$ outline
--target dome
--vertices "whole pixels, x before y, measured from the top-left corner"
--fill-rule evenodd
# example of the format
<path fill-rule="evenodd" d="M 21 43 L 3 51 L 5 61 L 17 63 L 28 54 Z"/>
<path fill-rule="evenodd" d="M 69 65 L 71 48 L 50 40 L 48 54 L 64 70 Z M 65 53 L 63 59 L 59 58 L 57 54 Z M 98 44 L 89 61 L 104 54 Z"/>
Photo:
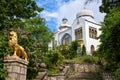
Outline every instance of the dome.
<path fill-rule="evenodd" d="M 65 18 L 62 19 L 62 23 L 59 28 L 59 29 L 63 29 L 71 27 L 69 26 L 71 25 L 67 24 L 68 20 Z"/>
<path fill-rule="evenodd" d="M 92 18 L 94 18 L 93 13 L 92 11 L 87 9 L 85 9 L 81 10 L 80 12 L 78 12 L 76 16 L 77 18 L 82 17 L 88 16 Z"/>
<path fill-rule="evenodd" d="M 69 21 L 65 18 L 63 18 L 62 21 L 63 24 L 65 24 Z"/>

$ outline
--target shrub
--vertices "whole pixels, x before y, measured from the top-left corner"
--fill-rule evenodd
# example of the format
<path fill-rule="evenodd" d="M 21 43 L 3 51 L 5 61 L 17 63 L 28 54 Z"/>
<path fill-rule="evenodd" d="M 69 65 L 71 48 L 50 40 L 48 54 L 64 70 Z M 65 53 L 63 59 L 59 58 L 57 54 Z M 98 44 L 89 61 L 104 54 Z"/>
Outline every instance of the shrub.
<path fill-rule="evenodd" d="M 114 80 L 120 80 L 120 68 L 119 68 L 115 71 L 115 75 Z"/>
<path fill-rule="evenodd" d="M 98 57 L 90 56 L 86 55 L 88 56 L 83 56 L 82 61 L 82 63 L 98 63 Z"/>
<path fill-rule="evenodd" d="M 83 55 L 81 56 L 86 55 L 86 48 L 83 44 L 82 51 L 81 55 Z"/>
<path fill-rule="evenodd" d="M 48 69 L 53 68 L 51 67 L 57 66 L 62 63 L 64 57 L 60 54 L 58 50 L 53 50 L 52 52 L 51 50 L 49 54 L 48 52 L 45 56 L 45 59 L 44 60 L 46 64 Z"/>
<path fill-rule="evenodd" d="M 63 45 L 59 46 L 59 52 L 67 59 L 72 59 L 76 57 L 77 55 L 78 42 L 77 41 L 73 41 L 70 46 L 67 46 Z"/>

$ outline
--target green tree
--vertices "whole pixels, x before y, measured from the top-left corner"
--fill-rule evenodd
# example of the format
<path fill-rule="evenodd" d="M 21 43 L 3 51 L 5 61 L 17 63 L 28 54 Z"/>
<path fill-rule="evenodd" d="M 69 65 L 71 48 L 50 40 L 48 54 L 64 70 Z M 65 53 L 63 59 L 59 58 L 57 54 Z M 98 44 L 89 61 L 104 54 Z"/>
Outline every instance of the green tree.
<path fill-rule="evenodd" d="M 100 12 L 109 13 L 109 11 L 115 7 L 119 7 L 120 5 L 119 6 L 120 2 L 119 0 L 101 0 L 102 2 L 102 4 L 99 8 Z M 91 2 L 95 1 L 99 2 L 100 0 L 86 0 L 85 4 L 91 3 Z"/>
<path fill-rule="evenodd" d="M 77 41 L 72 41 L 72 42 L 70 46 L 70 57 L 71 59 L 76 57 L 77 55 L 78 43 Z"/>
<path fill-rule="evenodd" d="M 120 68 L 118 68 L 115 72 L 114 79 L 112 80 L 120 80 Z"/>
<path fill-rule="evenodd" d="M 111 9 L 114 9 L 112 8 L 116 7 L 120 6 L 119 3 L 120 5 L 120 1 L 118 0 L 102 0 L 102 5 L 100 7 L 100 11 L 102 12 L 109 13 Z"/>
<path fill-rule="evenodd" d="M 52 36 L 52 34 L 50 30 L 45 25 L 45 20 L 39 17 L 37 17 L 38 13 L 42 11 L 43 9 L 38 7 L 35 1 L 36 0 L 0 0 L 0 34 L 0 80 L 4 80 L 5 76 L 5 71 L 3 69 L 3 59 L 6 54 L 11 53 L 12 53 L 8 46 L 8 35 L 10 30 L 16 31 L 18 35 L 18 43 L 25 48 L 26 52 L 28 53 L 29 59 L 28 72 L 27 78 L 30 80 L 36 75 L 40 68 L 40 62 L 41 62 L 43 58 L 41 57 L 43 56 L 42 53 L 45 53 L 47 51 L 48 47 L 49 46 L 47 46 L 51 36 Z M 35 74 L 30 74 L 33 73 Z"/>
<path fill-rule="evenodd" d="M 45 22 L 44 22 L 45 20 L 41 18 L 38 15 L 38 17 L 27 20 L 26 20 L 24 28 L 18 28 L 17 31 L 19 35 L 19 43 L 24 46 L 26 51 L 27 51 L 29 56 L 28 55 L 29 61 L 27 77 L 28 80 L 33 79 L 36 75 L 41 69 L 41 62 L 44 62 L 44 54 L 47 52 L 48 48 L 48 43 L 49 43 L 51 39 L 53 34 L 52 33 L 47 27 L 46 25 L 45 27 Z M 33 73 L 35 74 L 30 74 Z"/>
<path fill-rule="evenodd" d="M 86 55 L 86 48 L 83 44 L 81 56 L 82 54 L 83 56 Z"/>
<path fill-rule="evenodd" d="M 105 12 L 106 14 L 105 19 L 104 17 L 104 22 L 102 23 L 102 27 L 101 29 L 102 33 L 99 38 L 100 38 L 101 45 L 99 47 L 97 54 L 98 57 L 102 57 L 100 58 L 104 60 L 102 61 L 105 63 L 103 63 L 106 67 L 104 68 L 112 72 L 116 71 L 115 74 L 115 80 L 119 80 L 118 72 L 119 74 L 120 72 L 120 70 L 118 69 L 120 66 L 120 61 L 119 63 L 120 59 L 119 60 L 120 52 L 120 35 L 119 37 L 120 31 L 120 20 L 119 22 L 120 18 L 120 1 L 118 0 L 102 0 L 102 5 L 100 6 L 100 10 L 101 12 Z"/>
<path fill-rule="evenodd" d="M 120 10 L 119 8 L 115 8 L 111 10 L 110 10 L 109 14 L 107 14 L 105 18 L 103 23 L 103 27 L 101 28 L 102 32 L 101 36 L 100 37 L 101 44 L 99 50 L 100 53 L 102 53 L 101 56 L 102 54 L 104 58 L 107 62 L 107 64 L 105 65 L 110 66 L 108 67 L 112 70 L 118 69 L 116 68 L 120 66 L 117 66 L 120 64 L 119 60 L 120 60 L 118 56 L 120 56 L 120 52 L 119 54 L 120 48 L 119 50 L 120 44 L 120 36 L 119 38 L 120 30 L 120 21 L 119 23 L 120 15 Z"/>
<path fill-rule="evenodd" d="M 0 30 L 1 30 L 5 28 L 10 28 L 17 27 L 21 25 L 24 19 L 28 19 L 32 17 L 35 17 L 38 13 L 39 12 L 43 9 L 41 8 L 39 8 L 34 0 L 0 0 Z"/>

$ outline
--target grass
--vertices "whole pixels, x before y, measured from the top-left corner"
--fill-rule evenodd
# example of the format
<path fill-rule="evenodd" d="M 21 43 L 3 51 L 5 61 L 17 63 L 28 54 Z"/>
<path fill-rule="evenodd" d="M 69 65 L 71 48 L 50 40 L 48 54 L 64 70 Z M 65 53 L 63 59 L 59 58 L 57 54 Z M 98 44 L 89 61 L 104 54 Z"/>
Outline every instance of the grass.
<path fill-rule="evenodd" d="M 64 62 L 76 63 L 83 64 L 90 64 L 97 63 L 99 59 L 98 58 L 98 57 L 91 56 L 89 55 L 84 55 L 86 56 L 81 56 L 74 58 L 70 60 L 64 60 Z"/>
<path fill-rule="evenodd" d="M 54 67 L 48 69 L 48 75 L 50 75 L 57 74 L 59 71 L 58 67 L 54 66 Z"/>
<path fill-rule="evenodd" d="M 69 59 L 62 60 L 65 62 L 72 63 L 86 64 L 96 64 L 98 61 L 99 60 L 98 57 L 90 56 L 91 55 L 87 55 L 83 56 L 78 56 L 75 58 L 67 60 Z M 53 75 L 58 73 L 59 71 L 59 67 L 57 66 L 53 66 L 49 68 L 48 71 L 48 75 L 52 75 L 53 73 Z"/>

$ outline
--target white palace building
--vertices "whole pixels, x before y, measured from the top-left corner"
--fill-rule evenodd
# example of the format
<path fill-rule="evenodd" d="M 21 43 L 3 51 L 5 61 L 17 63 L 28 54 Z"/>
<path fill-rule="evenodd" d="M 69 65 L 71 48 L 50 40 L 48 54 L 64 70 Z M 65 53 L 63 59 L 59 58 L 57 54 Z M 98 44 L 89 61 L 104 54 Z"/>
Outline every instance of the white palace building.
<path fill-rule="evenodd" d="M 55 32 L 53 40 L 49 43 L 49 48 L 52 49 L 56 43 L 57 46 L 64 44 L 65 45 L 70 45 L 72 41 L 73 41 L 77 40 L 79 45 L 78 49 L 78 53 L 80 53 L 83 45 L 86 47 L 86 51 L 88 55 L 91 55 L 93 51 L 95 51 L 98 47 L 98 46 L 100 43 L 98 39 L 97 38 L 101 33 L 101 31 L 99 30 L 101 27 L 101 25 L 94 21 L 94 16 L 92 11 L 87 9 L 84 9 L 82 10 L 76 14 L 76 17 L 73 22 L 72 25 L 70 25 L 66 22 L 69 21 L 65 18 L 62 19 L 62 23 L 59 27 L 57 31 Z"/>

